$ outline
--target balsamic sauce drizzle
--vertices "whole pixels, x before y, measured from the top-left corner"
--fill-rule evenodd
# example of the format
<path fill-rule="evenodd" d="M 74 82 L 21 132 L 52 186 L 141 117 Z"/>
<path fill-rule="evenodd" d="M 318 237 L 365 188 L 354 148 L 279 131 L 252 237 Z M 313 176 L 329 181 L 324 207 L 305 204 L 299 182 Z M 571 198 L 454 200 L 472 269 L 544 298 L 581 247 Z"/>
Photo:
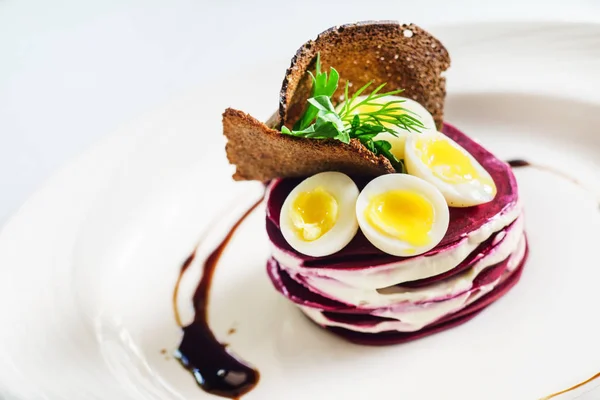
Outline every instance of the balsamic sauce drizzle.
<path fill-rule="evenodd" d="M 259 378 L 259 372 L 229 352 L 224 344 L 219 342 L 208 325 L 208 300 L 213 276 L 220 257 L 236 231 L 244 220 L 250 215 L 263 200 L 264 195 L 239 218 L 222 241 L 207 258 L 204 263 L 202 277 L 193 296 L 193 304 L 195 312 L 194 320 L 190 325 L 183 327 L 183 339 L 175 355 L 184 368 L 191 372 L 200 388 L 208 393 L 232 399 L 236 399 L 253 389 L 257 385 Z M 173 304 L 177 323 L 182 326 L 176 303 L 180 284 L 182 276 L 189 267 L 196 256 L 195 250 L 183 264 L 173 294 Z"/>
<path fill-rule="evenodd" d="M 583 189 L 587 191 L 591 194 L 597 197 L 593 190 L 586 186 L 581 182 L 575 178 L 569 175 L 562 171 L 548 166 L 535 164 L 523 159 L 512 159 L 506 162 L 513 168 L 530 167 L 538 170 L 547 172 L 569 181 Z M 598 200 L 598 210 L 600 210 L 600 199 L 596 199 Z"/>
<path fill-rule="evenodd" d="M 523 159 L 513 159 L 506 162 L 513 168 L 522 167 L 532 166 L 531 165 L 528 161 L 527 161 Z"/>
<path fill-rule="evenodd" d="M 543 165 L 534 164 L 526 160 L 522 159 L 513 159 L 506 162 L 513 168 L 528 167 L 543 171 L 548 172 L 571 182 L 585 189 L 587 189 L 582 183 L 575 178 L 558 169 Z"/>

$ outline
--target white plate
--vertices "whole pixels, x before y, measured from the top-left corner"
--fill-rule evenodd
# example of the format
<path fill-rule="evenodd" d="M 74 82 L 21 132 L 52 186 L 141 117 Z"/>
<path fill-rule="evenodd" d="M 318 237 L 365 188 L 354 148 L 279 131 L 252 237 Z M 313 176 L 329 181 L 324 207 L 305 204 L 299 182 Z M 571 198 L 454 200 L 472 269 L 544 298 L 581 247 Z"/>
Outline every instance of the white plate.
<path fill-rule="evenodd" d="M 553 167 L 577 178 L 587 190 L 553 174 L 527 168 L 516 172 L 526 206 L 531 255 L 519 285 L 468 324 L 404 345 L 374 348 L 349 344 L 315 327 L 271 288 L 263 266 L 268 250 L 261 211 L 254 214 L 235 237 L 218 268 L 211 297 L 210 322 L 216 334 L 238 354 L 260 368 L 261 382 L 247 399 L 354 399 L 377 398 L 426 399 L 536 399 L 584 380 L 600 370 L 600 328 L 598 321 L 600 266 L 597 253 L 600 240 L 600 134 L 600 25 L 500 23 L 441 27 L 432 31 L 448 46 L 454 61 L 448 79 L 447 119 L 480 140 L 502 158 L 522 158 Z M 181 265 L 212 218 L 222 219 L 225 226 L 237 209 L 230 204 L 248 203 L 257 186 L 231 182 L 220 135 L 220 114 L 229 104 L 265 118 L 272 112 L 283 71 L 267 63 L 256 71 L 247 71 L 221 89 L 206 87 L 129 125 L 64 168 L 21 208 L 0 235 L 0 396 L 24 399 L 172 399 L 209 398 L 171 356 L 182 335 L 173 318 L 171 295 Z M 185 276 L 180 297 L 181 311 L 188 320 L 192 315 L 189 299 L 200 273 L 197 263 Z M 600 395 L 593 383 L 560 398 L 597 399 Z M 223 231 L 213 232 L 208 241 L 216 241 Z"/>

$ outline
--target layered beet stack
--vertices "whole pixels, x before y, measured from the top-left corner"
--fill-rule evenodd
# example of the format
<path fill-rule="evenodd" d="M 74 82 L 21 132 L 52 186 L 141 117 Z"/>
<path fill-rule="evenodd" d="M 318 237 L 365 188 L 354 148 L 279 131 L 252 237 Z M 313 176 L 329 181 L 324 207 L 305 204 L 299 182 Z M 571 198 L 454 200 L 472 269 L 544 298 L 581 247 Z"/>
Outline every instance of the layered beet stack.
<path fill-rule="evenodd" d="M 235 166 L 234 179 L 268 182 L 266 226 L 273 253 L 266 266 L 275 288 L 317 324 L 349 340 L 367 344 L 394 344 L 417 338 L 463 323 L 506 293 L 518 281 L 528 252 L 516 181 L 509 166 L 453 126 L 444 123 L 445 74 L 450 66 L 450 55 L 440 41 L 418 26 L 390 21 L 370 21 L 332 27 L 298 49 L 283 79 L 277 111 L 265 124 L 240 110 L 227 109 L 222 116 L 228 161 Z M 302 216 L 308 209 L 307 215 L 325 215 L 317 225 Z M 337 175 L 340 193 L 324 175 Z M 401 210 L 393 204 L 400 199 L 409 205 Z M 333 238 L 327 249 L 320 245 L 326 237 Z M 324 184 L 307 184 L 310 179 L 323 179 Z M 401 230 L 407 227 L 416 232 L 412 237 Z"/>
<path fill-rule="evenodd" d="M 279 216 L 284 199 L 301 180 L 288 178 L 273 181 L 268 188 L 266 226 L 273 248 L 272 256 L 267 265 L 269 276 L 279 292 L 298 305 L 303 312 L 317 324 L 352 341 L 367 344 L 388 344 L 408 341 L 455 326 L 468 320 L 506 293 L 519 279 L 527 254 L 527 248 L 516 181 L 510 167 L 457 129 L 446 123 L 442 132 L 465 148 L 491 175 L 497 185 L 497 195 L 493 201 L 478 206 L 463 208 L 450 208 L 450 226 L 441 243 L 427 253 L 412 257 L 396 257 L 383 253 L 372 245 L 361 232 L 341 251 L 325 257 L 312 257 L 301 254 L 290 247 L 283 237 L 279 228 Z M 355 178 L 360 189 L 365 183 L 366 178 Z"/>

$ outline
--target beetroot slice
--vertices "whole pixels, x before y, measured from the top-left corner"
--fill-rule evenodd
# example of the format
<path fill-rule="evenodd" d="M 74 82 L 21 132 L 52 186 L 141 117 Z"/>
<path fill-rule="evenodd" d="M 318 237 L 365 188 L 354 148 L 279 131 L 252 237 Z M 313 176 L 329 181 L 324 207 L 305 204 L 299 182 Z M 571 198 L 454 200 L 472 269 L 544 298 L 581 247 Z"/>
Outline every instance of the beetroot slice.
<path fill-rule="evenodd" d="M 281 269 L 277 261 L 271 258 L 267 262 L 267 272 L 276 290 L 293 302 L 299 305 L 333 311 L 342 310 L 349 312 L 353 309 L 358 313 L 362 312 L 351 305 L 327 298 L 310 290 L 292 278 L 287 271 Z"/>
<path fill-rule="evenodd" d="M 407 332 L 389 331 L 377 333 L 361 333 L 338 327 L 323 327 L 327 330 L 347 340 L 358 344 L 378 346 L 383 345 L 399 344 L 422 338 L 429 335 L 440 332 L 467 322 L 492 303 L 500 298 L 510 290 L 520 279 L 527 256 L 528 250 L 526 250 L 526 254 L 518 267 L 507 276 L 505 280 L 490 292 L 463 309 L 455 313 L 443 318 L 437 322 L 415 332 Z"/>
<path fill-rule="evenodd" d="M 454 140 L 466 149 L 491 175 L 497 185 L 497 194 L 494 200 L 482 205 L 463 208 L 450 208 L 450 226 L 441 243 L 425 255 L 432 255 L 457 243 L 471 232 L 477 229 L 490 220 L 515 206 L 518 200 L 518 190 L 516 181 L 511 169 L 507 164 L 496 157 L 456 128 L 449 124 L 444 124 L 443 133 Z M 290 253 L 308 267 L 320 267 L 337 268 L 341 262 L 348 268 L 356 268 L 367 266 L 377 257 L 377 263 L 396 262 L 405 258 L 387 255 L 376 248 L 359 232 L 350 244 L 340 251 L 331 255 L 317 258 L 298 253 L 287 244 L 279 232 L 279 221 L 281 208 L 285 199 L 292 189 L 299 183 L 302 179 L 279 179 L 272 182 L 269 187 L 267 203 L 267 228 L 270 238 L 276 246 Z M 364 187 L 368 179 L 362 178 L 353 178 L 359 187 Z M 349 266 L 349 260 L 356 260 Z"/>
<path fill-rule="evenodd" d="M 441 274 L 418 280 L 407 282 L 397 285 L 398 286 L 403 287 L 416 288 L 426 286 L 451 277 L 465 271 L 470 268 L 481 259 L 487 256 L 490 252 L 494 251 L 496 247 L 502 243 L 502 240 L 496 244 L 493 243 L 502 232 L 507 233 L 513 226 L 514 222 L 504 229 L 491 235 L 488 239 L 483 242 L 472 252 L 457 266 Z"/>
<path fill-rule="evenodd" d="M 391 320 L 395 319 L 364 313 L 360 314 L 356 313 L 350 314 L 343 311 L 325 311 L 321 313 L 330 320 L 336 322 L 347 323 L 362 326 L 373 326 L 380 322 Z M 473 287 L 469 290 L 475 293 L 483 286 L 490 284 L 503 277 L 503 275 L 507 278 L 510 273 L 507 269 L 508 260 L 502 262 L 489 267 L 483 270 L 474 280 Z"/>
<path fill-rule="evenodd" d="M 304 283 L 301 276 L 292 277 L 286 270 L 282 269 L 277 261 L 272 258 L 267 261 L 267 272 L 273 284 L 278 291 L 290 300 L 298 305 L 305 306 L 322 310 L 340 313 L 361 314 L 368 320 L 379 317 L 374 317 L 367 313 L 374 309 L 367 307 L 358 307 L 354 305 L 346 304 L 336 299 L 328 298 L 322 294 L 311 291 Z M 501 262 L 486 268 L 480 272 L 473 282 L 473 286 L 470 290 L 474 291 L 485 285 L 492 283 L 500 277 L 507 268 L 510 258 L 510 256 Z"/>
<path fill-rule="evenodd" d="M 460 325 L 476 316 L 483 309 L 480 309 L 446 322 L 429 326 L 415 332 L 384 332 L 376 334 L 371 334 L 352 331 L 339 327 L 322 327 L 325 329 L 351 342 L 358 344 L 374 346 L 381 346 L 406 343 L 407 342 L 425 337 L 454 327 Z"/>

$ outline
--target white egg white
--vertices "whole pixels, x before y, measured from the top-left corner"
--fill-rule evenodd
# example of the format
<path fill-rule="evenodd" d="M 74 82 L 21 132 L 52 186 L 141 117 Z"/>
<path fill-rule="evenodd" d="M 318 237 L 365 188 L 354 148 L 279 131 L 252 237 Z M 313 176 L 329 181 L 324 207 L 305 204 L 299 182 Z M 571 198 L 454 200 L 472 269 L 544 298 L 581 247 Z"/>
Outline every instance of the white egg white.
<path fill-rule="evenodd" d="M 460 145 L 445 135 L 437 131 L 435 132 L 426 132 L 420 135 L 412 135 L 407 139 L 405 147 L 405 165 L 408 173 L 427 181 L 437 187 L 444 196 L 448 204 L 452 207 L 468 207 L 486 203 L 490 201 L 495 197 L 496 191 L 495 183 L 490 175 L 474 157 Z M 447 182 L 436 175 L 421 159 L 421 150 L 417 147 L 417 143 L 420 138 L 428 136 L 442 138 L 468 158 L 476 171 L 479 179 L 474 179 L 458 183 Z"/>
<path fill-rule="evenodd" d="M 407 174 L 386 174 L 378 177 L 369 182 L 361 192 L 356 203 L 356 213 L 359 225 L 366 238 L 376 247 L 384 252 L 396 256 L 407 257 L 424 253 L 435 247 L 443 238 L 449 226 L 449 209 L 443 196 L 436 187 L 421 179 Z M 369 205 L 370 199 L 375 196 L 393 190 L 404 190 L 414 192 L 423 196 L 432 204 L 434 212 L 434 220 L 429 235 L 429 241 L 426 245 L 416 246 L 396 238 L 384 234 L 371 225 L 365 216 L 365 210 Z"/>
<path fill-rule="evenodd" d="M 355 212 L 355 206 L 359 191 L 353 180 L 343 173 L 337 172 L 322 172 L 304 180 L 290 192 L 283 204 L 280 217 L 280 229 L 287 243 L 298 252 L 309 256 L 320 257 L 332 254 L 342 249 L 351 241 L 358 231 L 358 224 Z M 294 201 L 300 193 L 314 190 L 319 187 L 323 188 L 336 199 L 338 206 L 338 217 L 333 227 L 319 238 L 312 241 L 306 241 L 299 237 L 293 224 L 291 216 L 291 209 Z"/>
<path fill-rule="evenodd" d="M 376 103 L 383 104 L 393 101 L 404 101 L 396 106 L 406 109 L 412 115 L 421 121 L 425 128 L 420 130 L 424 132 L 436 129 L 435 121 L 430 113 L 419 103 L 411 99 L 399 96 L 385 96 L 375 101 Z M 407 137 L 412 134 L 404 129 L 397 127 L 392 127 L 395 135 L 389 132 L 380 132 L 373 140 L 386 140 L 392 145 L 391 152 L 400 160 L 404 159 L 405 144 Z M 356 104 L 368 96 L 358 96 L 354 102 Z M 341 103 L 336 109 L 339 113 L 343 108 L 345 103 Z"/>

